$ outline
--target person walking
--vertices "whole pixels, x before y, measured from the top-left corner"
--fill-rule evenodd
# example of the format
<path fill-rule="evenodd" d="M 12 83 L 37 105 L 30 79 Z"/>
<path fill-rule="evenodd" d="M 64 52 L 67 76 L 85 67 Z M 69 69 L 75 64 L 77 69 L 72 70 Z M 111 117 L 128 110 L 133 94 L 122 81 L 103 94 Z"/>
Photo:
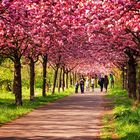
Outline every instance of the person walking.
<path fill-rule="evenodd" d="M 81 93 L 84 93 L 84 78 L 81 78 L 80 81 L 80 87 Z"/>
<path fill-rule="evenodd" d="M 75 93 L 78 93 L 79 86 L 79 82 L 77 81 L 75 85 Z"/>
<path fill-rule="evenodd" d="M 94 81 L 95 79 L 94 85 L 96 89 L 98 86 L 98 77 L 96 73 L 95 76 Z"/>
<path fill-rule="evenodd" d="M 98 81 L 98 83 L 100 87 L 101 93 L 103 91 L 104 79 L 104 78 L 105 77 L 101 76 Z"/>
<path fill-rule="evenodd" d="M 91 79 L 91 84 L 92 92 L 94 92 L 94 90 L 95 80 L 93 76 Z"/>
<path fill-rule="evenodd" d="M 106 91 L 107 92 L 109 81 L 108 77 L 109 76 L 105 75 L 104 82 L 104 87 Z"/>
<path fill-rule="evenodd" d="M 86 87 L 86 91 L 89 91 L 89 79 L 87 78 L 85 83 Z"/>

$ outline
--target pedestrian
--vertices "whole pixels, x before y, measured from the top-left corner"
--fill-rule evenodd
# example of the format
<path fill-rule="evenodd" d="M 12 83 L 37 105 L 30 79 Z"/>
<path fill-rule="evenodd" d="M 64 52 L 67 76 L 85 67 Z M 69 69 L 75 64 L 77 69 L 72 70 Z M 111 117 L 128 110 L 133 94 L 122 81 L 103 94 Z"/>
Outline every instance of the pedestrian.
<path fill-rule="evenodd" d="M 75 85 L 75 93 L 78 93 L 79 86 L 79 82 L 77 81 Z"/>
<path fill-rule="evenodd" d="M 96 89 L 98 86 L 98 78 L 97 74 L 95 74 L 95 79 L 94 77 L 95 80 L 95 82 L 94 85 Z"/>
<path fill-rule="evenodd" d="M 114 79 L 113 74 L 110 73 L 110 87 L 113 88 L 114 88 Z"/>
<path fill-rule="evenodd" d="M 84 78 L 81 78 L 80 81 L 80 87 L 81 93 L 84 93 Z"/>
<path fill-rule="evenodd" d="M 92 92 L 94 92 L 94 88 L 95 80 L 93 76 L 91 79 L 91 84 Z"/>
<path fill-rule="evenodd" d="M 101 93 L 103 91 L 104 79 L 104 78 L 105 77 L 101 76 L 98 81 L 99 87 L 100 85 Z"/>
<path fill-rule="evenodd" d="M 104 87 L 107 93 L 107 91 L 108 86 L 109 82 L 108 77 L 109 76 L 105 75 L 104 82 Z"/>
<path fill-rule="evenodd" d="M 85 83 L 86 85 L 86 91 L 89 91 L 89 79 L 87 78 Z"/>

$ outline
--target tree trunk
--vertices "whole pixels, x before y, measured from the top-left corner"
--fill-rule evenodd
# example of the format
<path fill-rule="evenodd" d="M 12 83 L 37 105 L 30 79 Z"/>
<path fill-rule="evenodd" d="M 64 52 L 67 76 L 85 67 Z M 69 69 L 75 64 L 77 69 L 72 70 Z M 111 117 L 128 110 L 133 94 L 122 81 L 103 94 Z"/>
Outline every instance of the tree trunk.
<path fill-rule="evenodd" d="M 68 72 L 66 72 L 66 89 L 68 89 Z"/>
<path fill-rule="evenodd" d="M 74 81 L 76 84 L 77 80 L 77 75 L 78 74 L 74 73 Z"/>
<path fill-rule="evenodd" d="M 33 101 L 34 99 L 34 90 L 35 76 L 35 64 L 33 60 L 34 59 L 30 59 L 30 101 Z"/>
<path fill-rule="evenodd" d="M 122 69 L 122 85 L 123 89 L 126 89 L 127 91 L 128 87 L 128 78 L 127 69 L 128 68 L 124 67 Z"/>
<path fill-rule="evenodd" d="M 47 64 L 48 58 L 46 54 L 44 57 L 43 55 L 43 79 L 42 92 L 42 96 L 45 97 L 46 97 L 46 83 L 47 71 L 46 72 L 47 66 Z"/>
<path fill-rule="evenodd" d="M 70 71 L 70 85 L 72 88 L 73 82 L 72 75 Z"/>
<path fill-rule="evenodd" d="M 63 71 L 62 80 L 63 83 L 62 84 L 62 89 L 64 92 L 65 88 L 65 69 L 63 67 Z"/>
<path fill-rule="evenodd" d="M 128 64 L 128 93 L 130 98 L 132 98 L 137 99 L 136 92 L 136 63 L 135 59 L 131 58 L 130 57 Z"/>
<path fill-rule="evenodd" d="M 140 103 L 140 80 L 139 78 L 138 85 L 138 100 Z M 139 77 L 140 79 L 140 76 Z"/>
<path fill-rule="evenodd" d="M 124 89 L 128 90 L 128 68 L 125 68 L 124 71 Z"/>
<path fill-rule="evenodd" d="M 15 89 L 13 89 L 15 96 L 15 103 L 17 106 L 21 106 L 22 104 L 22 88 L 21 73 L 21 65 L 20 58 L 15 58 L 14 65 L 14 87 L 13 88 Z"/>
<path fill-rule="evenodd" d="M 138 84 L 138 101 L 140 101 L 140 67 L 138 65 L 138 82 L 137 80 Z"/>
<path fill-rule="evenodd" d="M 59 94 L 60 93 L 60 89 L 62 86 L 62 77 L 61 79 L 62 75 L 62 67 L 60 70 L 59 77 L 58 90 Z"/>
<path fill-rule="evenodd" d="M 55 92 L 55 90 L 57 79 L 58 71 L 59 67 L 56 67 L 55 73 L 54 74 L 54 78 L 53 85 L 52 94 L 56 93 Z"/>
<path fill-rule="evenodd" d="M 16 91 L 15 92 L 16 84 L 15 84 L 15 70 L 14 70 L 14 78 L 13 78 L 13 92 L 15 94 Z M 15 69 L 15 68 L 14 68 Z"/>
<path fill-rule="evenodd" d="M 73 76 L 75 76 L 73 71 L 72 75 L 73 81 L 73 86 L 74 86 L 76 82 L 75 81 L 75 77 Z"/>

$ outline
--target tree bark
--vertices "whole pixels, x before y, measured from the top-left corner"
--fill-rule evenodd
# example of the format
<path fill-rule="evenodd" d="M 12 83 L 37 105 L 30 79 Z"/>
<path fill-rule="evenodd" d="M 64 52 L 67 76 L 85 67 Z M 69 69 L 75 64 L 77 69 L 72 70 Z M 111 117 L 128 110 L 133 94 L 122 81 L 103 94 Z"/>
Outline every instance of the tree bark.
<path fill-rule="evenodd" d="M 60 89 L 62 86 L 62 68 L 60 68 L 59 78 L 58 89 L 59 94 L 60 93 Z"/>
<path fill-rule="evenodd" d="M 68 89 L 68 72 L 66 72 L 66 89 Z"/>
<path fill-rule="evenodd" d="M 140 67 L 138 65 L 138 82 L 137 80 L 138 84 L 138 101 L 140 101 Z"/>
<path fill-rule="evenodd" d="M 64 92 L 65 88 L 65 68 L 63 66 L 63 71 L 62 80 L 63 84 L 62 82 L 62 89 Z"/>
<path fill-rule="evenodd" d="M 21 106 L 22 104 L 22 88 L 21 73 L 21 65 L 20 58 L 15 58 L 14 65 L 14 84 L 13 88 L 15 89 L 13 89 L 15 96 L 15 103 L 17 106 Z"/>
<path fill-rule="evenodd" d="M 124 71 L 124 87 L 127 91 L 128 89 L 128 68 L 125 68 Z"/>
<path fill-rule="evenodd" d="M 14 72 L 13 85 L 13 90 L 12 88 L 14 95 L 16 93 L 15 88 L 16 88 L 15 81 L 15 69 L 14 67 Z"/>
<path fill-rule="evenodd" d="M 138 82 L 138 100 L 140 103 L 140 80 Z M 140 76 L 138 77 L 140 78 Z"/>
<path fill-rule="evenodd" d="M 76 84 L 77 80 L 77 75 L 78 74 L 74 73 L 74 81 Z"/>
<path fill-rule="evenodd" d="M 70 71 L 70 75 L 69 73 L 70 77 L 70 85 L 72 88 L 73 82 L 72 75 Z"/>
<path fill-rule="evenodd" d="M 34 90 L 35 76 L 35 64 L 33 60 L 34 59 L 30 59 L 30 101 L 33 101 L 34 99 Z"/>
<path fill-rule="evenodd" d="M 74 86 L 76 82 L 75 81 L 75 77 L 73 76 L 75 76 L 73 71 L 72 75 L 73 81 L 73 86 Z"/>
<path fill-rule="evenodd" d="M 55 73 L 54 74 L 54 78 L 53 85 L 52 94 L 56 93 L 55 92 L 56 83 L 57 79 L 58 71 L 59 67 L 56 67 Z"/>
<path fill-rule="evenodd" d="M 123 67 L 122 70 L 122 85 L 123 89 L 129 90 L 128 89 L 128 72 L 126 71 L 128 71 L 126 67 Z"/>
<path fill-rule="evenodd" d="M 134 58 L 133 57 L 129 59 L 128 66 L 128 93 L 130 98 L 132 98 L 137 99 L 136 90 L 136 62 Z"/>
<path fill-rule="evenodd" d="M 47 66 L 48 56 L 46 55 L 44 56 L 43 57 L 43 65 L 42 63 L 43 67 L 43 79 L 42 92 L 42 96 L 45 97 L 46 97 L 46 83 L 47 71 L 46 72 Z"/>

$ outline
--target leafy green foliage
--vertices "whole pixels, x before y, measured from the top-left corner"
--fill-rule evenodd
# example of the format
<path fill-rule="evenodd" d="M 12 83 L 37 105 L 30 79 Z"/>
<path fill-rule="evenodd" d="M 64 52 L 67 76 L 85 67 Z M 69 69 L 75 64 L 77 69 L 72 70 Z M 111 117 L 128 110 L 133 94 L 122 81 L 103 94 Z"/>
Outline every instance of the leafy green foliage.
<path fill-rule="evenodd" d="M 12 89 L 13 79 L 14 71 L 13 62 L 9 59 L 4 59 L 6 60 L 2 61 L 4 63 L 0 63 L 1 65 L 0 66 L 0 89 L 3 90 L 9 91 L 8 88 L 9 85 L 11 90 Z M 41 63 L 37 62 L 39 63 L 36 63 L 35 68 L 35 88 L 42 88 L 42 67 Z M 22 65 L 22 86 L 28 88 L 29 88 L 30 84 L 29 86 L 30 81 L 29 83 L 30 77 L 30 70 L 29 65 L 25 64 L 27 65 Z M 48 82 L 52 83 L 53 81 L 53 72 L 52 68 L 48 68 L 47 71 L 47 82 L 50 83 Z M 0 62 L 1 62 L 1 56 L 0 58 Z"/>
<path fill-rule="evenodd" d="M 5 59 L 7 60 L 4 60 L 2 64 L 0 66 L 0 88 L 1 90 L 5 90 L 10 91 L 12 89 L 13 75 L 13 65 L 9 59 Z"/>

